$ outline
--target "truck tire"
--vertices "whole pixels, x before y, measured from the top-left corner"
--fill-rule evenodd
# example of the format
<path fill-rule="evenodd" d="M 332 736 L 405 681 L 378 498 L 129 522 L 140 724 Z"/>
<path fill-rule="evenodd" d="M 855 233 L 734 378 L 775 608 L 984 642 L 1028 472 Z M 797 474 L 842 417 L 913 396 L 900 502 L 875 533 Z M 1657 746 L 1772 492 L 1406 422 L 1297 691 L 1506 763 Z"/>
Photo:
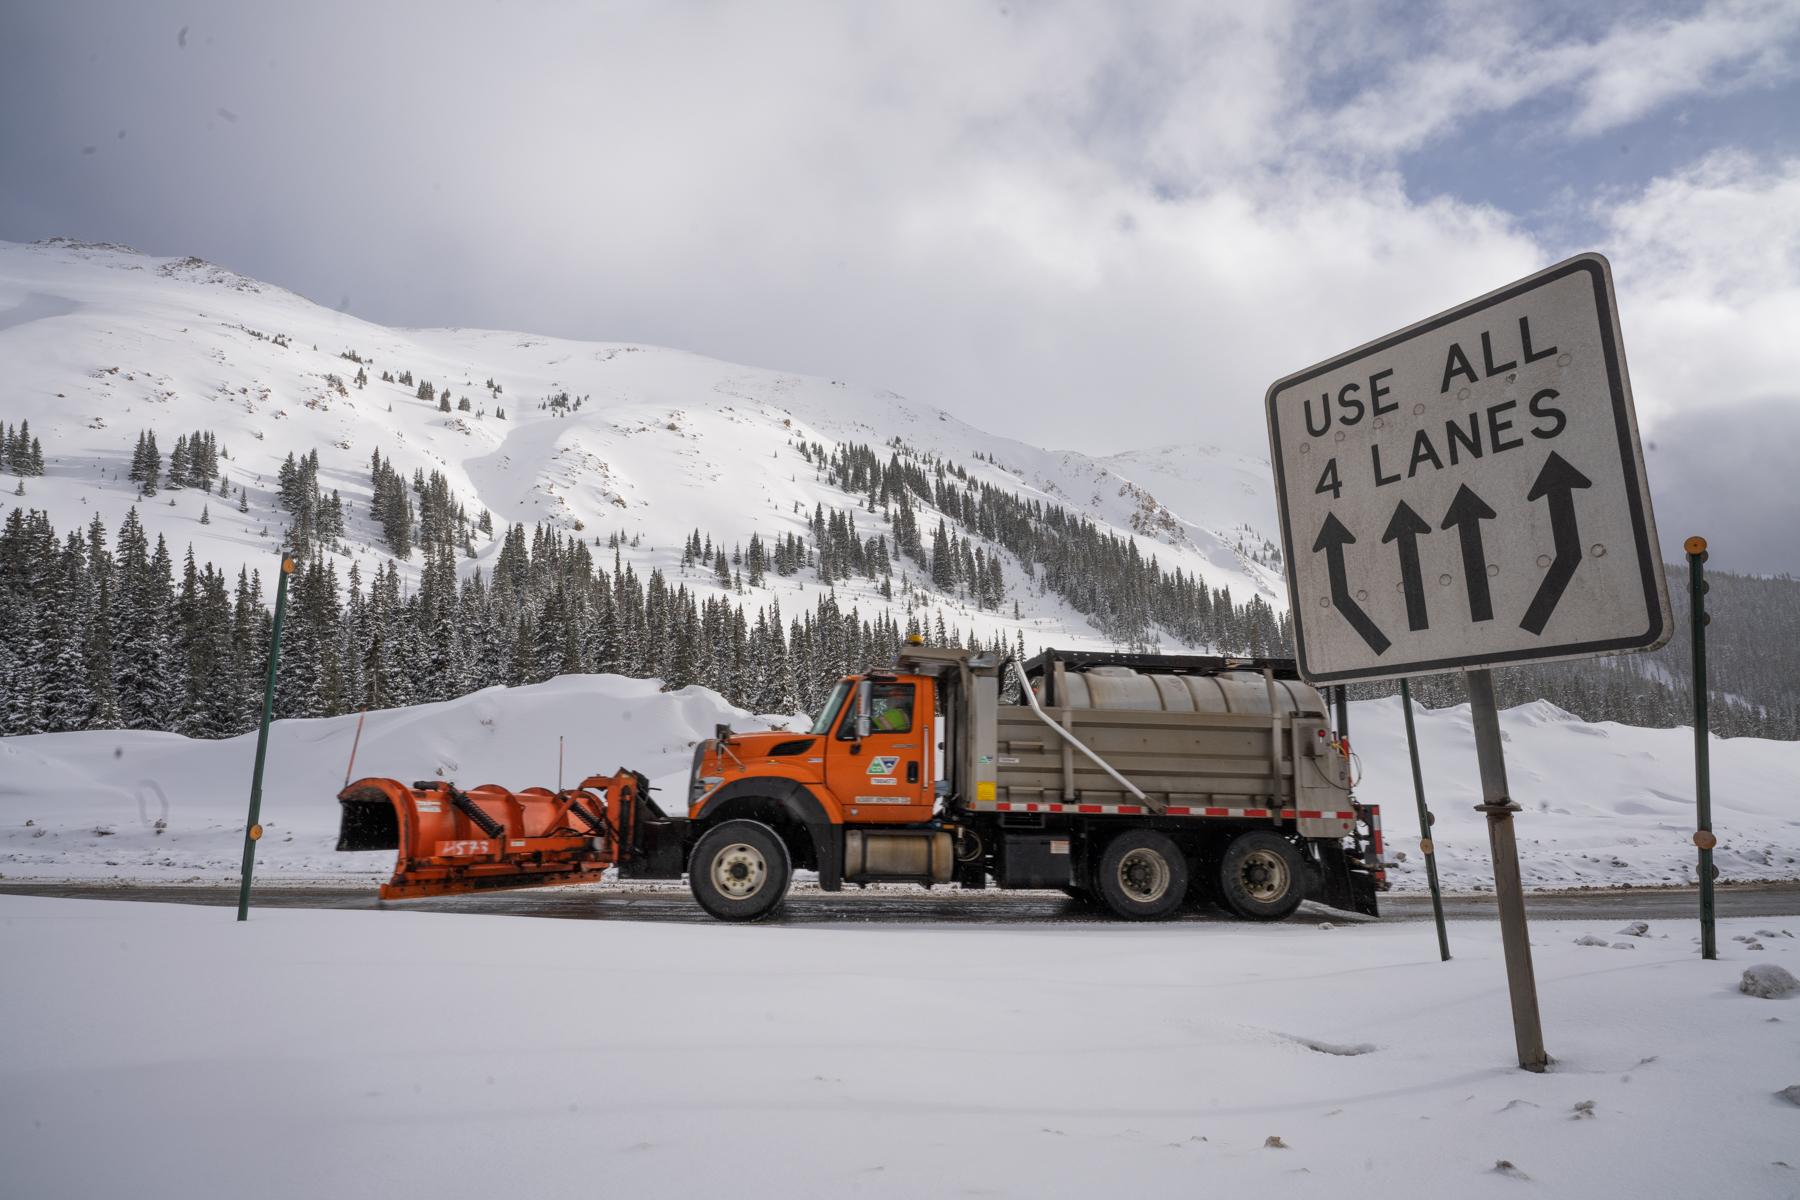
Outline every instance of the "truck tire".
<path fill-rule="evenodd" d="M 691 891 L 702 908 L 717 919 L 736 922 L 760 920 L 774 913 L 785 900 L 791 876 L 790 854 L 778 833 L 759 821 L 739 819 L 723 822 L 702 834 L 689 859 L 688 872 Z"/>
<path fill-rule="evenodd" d="M 1118 917 L 1134 920 L 1156 920 L 1169 916 L 1182 904 L 1188 889 L 1188 873 L 1185 856 L 1167 836 L 1150 830 L 1128 830 L 1111 839 L 1102 854 L 1094 873 L 1095 892 L 1108 909 Z"/>
<path fill-rule="evenodd" d="M 1299 849 L 1287 838 L 1269 830 L 1256 830 L 1239 835 L 1228 844 L 1220 860 L 1218 877 L 1220 893 L 1226 908 L 1245 919 L 1268 921 L 1279 920 L 1292 914 L 1303 900 L 1307 886 L 1306 866 Z"/>

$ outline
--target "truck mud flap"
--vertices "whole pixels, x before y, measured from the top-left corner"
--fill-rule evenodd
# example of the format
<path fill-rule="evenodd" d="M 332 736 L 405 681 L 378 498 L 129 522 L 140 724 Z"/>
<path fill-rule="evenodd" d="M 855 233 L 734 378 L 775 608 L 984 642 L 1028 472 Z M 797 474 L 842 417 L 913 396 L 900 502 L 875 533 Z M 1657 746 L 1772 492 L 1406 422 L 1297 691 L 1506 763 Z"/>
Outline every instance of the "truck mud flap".
<path fill-rule="evenodd" d="M 635 828 L 635 842 L 629 855 L 622 857 L 619 867 L 619 878 L 629 880 L 670 880 L 683 878 L 686 862 L 686 836 L 688 823 L 686 819 L 665 817 L 661 820 L 642 820 Z"/>
<path fill-rule="evenodd" d="M 613 778 L 618 785 L 610 790 L 616 822 L 618 877 L 627 880 L 668 880 L 681 878 L 685 871 L 688 824 L 687 819 L 670 817 L 653 798 L 648 779 L 642 773 L 622 771 Z"/>
<path fill-rule="evenodd" d="M 1319 871 L 1307 898 L 1331 908 L 1378 917 L 1377 885 L 1374 876 L 1350 855 L 1341 844 L 1327 842 L 1319 845 Z"/>

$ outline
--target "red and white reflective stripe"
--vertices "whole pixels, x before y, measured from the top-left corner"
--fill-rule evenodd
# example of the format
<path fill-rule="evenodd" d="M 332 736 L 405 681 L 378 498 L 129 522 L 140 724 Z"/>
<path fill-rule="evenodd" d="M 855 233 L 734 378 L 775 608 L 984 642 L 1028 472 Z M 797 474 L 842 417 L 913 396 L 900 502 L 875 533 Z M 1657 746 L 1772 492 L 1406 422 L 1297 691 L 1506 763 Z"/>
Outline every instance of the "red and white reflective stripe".
<path fill-rule="evenodd" d="M 1355 821 L 1354 811 L 1311 810 L 1251 808 L 1168 806 L 1159 815 L 1145 805 L 1108 805 L 1077 803 L 980 801 L 968 805 L 974 811 L 1095 815 L 1157 815 L 1182 817 L 1268 819 L 1277 815 L 1282 819 L 1334 820 Z"/>

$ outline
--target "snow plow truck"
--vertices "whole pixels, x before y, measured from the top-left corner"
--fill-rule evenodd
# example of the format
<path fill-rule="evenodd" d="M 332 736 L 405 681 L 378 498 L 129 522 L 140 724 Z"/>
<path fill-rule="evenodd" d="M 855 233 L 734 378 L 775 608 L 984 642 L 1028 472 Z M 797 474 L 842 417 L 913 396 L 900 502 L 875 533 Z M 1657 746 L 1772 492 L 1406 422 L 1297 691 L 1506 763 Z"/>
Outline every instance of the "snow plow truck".
<path fill-rule="evenodd" d="M 643 775 L 627 769 L 558 791 L 360 778 L 341 791 L 340 851 L 397 849 L 397 868 L 380 895 L 395 900 L 484 890 L 600 881 L 610 867 L 622 881 L 687 879 L 695 899 L 711 915 L 730 922 L 764 919 L 780 909 L 796 871 L 814 871 L 821 891 L 878 883 L 1059 890 L 1130 920 L 1154 920 L 1208 902 L 1250 921 L 1284 919 L 1306 898 L 1373 915 L 1384 880 L 1379 810 L 1354 801 L 1348 744 L 1331 729 L 1322 695 L 1299 678 L 1292 660 L 1047 651 L 1030 660 L 915 644 L 904 646 L 891 669 L 843 677 L 808 731 L 736 733 L 724 725 L 695 748 L 681 816 L 664 811 Z"/>

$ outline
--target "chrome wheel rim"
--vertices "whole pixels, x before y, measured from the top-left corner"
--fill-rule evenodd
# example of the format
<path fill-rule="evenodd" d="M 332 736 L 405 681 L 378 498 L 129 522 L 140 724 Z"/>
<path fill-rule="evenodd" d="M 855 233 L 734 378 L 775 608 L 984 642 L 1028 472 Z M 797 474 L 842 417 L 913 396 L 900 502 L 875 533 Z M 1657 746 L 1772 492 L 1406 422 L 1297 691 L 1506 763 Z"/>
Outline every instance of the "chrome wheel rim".
<path fill-rule="evenodd" d="M 743 843 L 734 843 L 722 848 L 712 859 L 710 875 L 715 888 L 719 893 L 732 900 L 745 900 L 757 895 L 767 878 L 768 872 L 766 859 L 756 847 Z"/>
<path fill-rule="evenodd" d="M 1140 848 L 1128 852 L 1120 860 L 1117 871 L 1117 880 L 1121 891 L 1133 901 L 1140 903 L 1153 903 L 1163 897 L 1170 885 L 1171 873 L 1169 865 L 1162 855 L 1150 849 Z"/>
<path fill-rule="evenodd" d="M 1285 895 L 1290 885 L 1290 872 L 1285 859 L 1275 851 L 1258 849 L 1246 856 L 1240 869 L 1240 878 L 1245 891 L 1253 899 L 1264 902 L 1279 900 Z"/>

